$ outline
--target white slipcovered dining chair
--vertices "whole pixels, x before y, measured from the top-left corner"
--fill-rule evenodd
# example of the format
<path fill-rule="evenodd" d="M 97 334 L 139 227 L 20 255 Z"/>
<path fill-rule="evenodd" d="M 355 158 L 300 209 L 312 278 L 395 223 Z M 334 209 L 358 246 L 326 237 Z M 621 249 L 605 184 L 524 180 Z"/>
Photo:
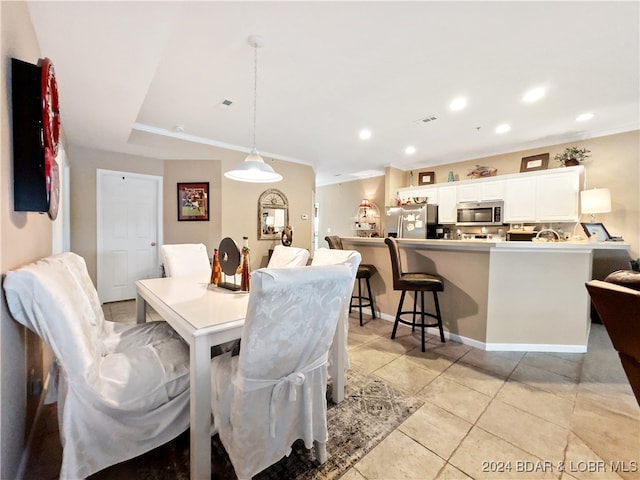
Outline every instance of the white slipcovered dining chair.
<path fill-rule="evenodd" d="M 281 268 L 300 267 L 306 265 L 310 255 L 309 251 L 302 248 L 280 245 L 276 245 L 270 258 L 267 267 L 270 268 Z"/>
<path fill-rule="evenodd" d="M 160 251 L 166 277 L 177 277 L 198 274 L 211 275 L 211 266 L 205 245 L 201 243 L 199 244 L 167 244 L 161 246 Z"/>
<path fill-rule="evenodd" d="M 239 479 L 248 479 L 289 454 L 294 441 L 301 438 L 308 449 L 315 443 L 317 459 L 323 464 L 326 460 L 326 444 L 328 437 L 326 414 L 326 395 L 328 354 L 339 316 L 349 303 L 353 283 L 351 271 L 343 265 L 300 268 L 260 269 L 253 273 L 248 309 L 242 336 L 239 357 L 227 353 L 212 359 L 212 409 L 215 426 Z"/>
<path fill-rule="evenodd" d="M 355 283 L 356 277 L 361 260 L 361 254 L 354 250 L 349 250 L 321 248 L 315 250 L 314 256 L 311 263 L 312 266 L 327 265 L 338 265 L 342 264 L 348 266 L 352 274 L 352 290 Z M 339 393 L 340 397 L 344 391 L 344 386 L 338 382 L 345 376 L 338 374 L 338 367 L 346 370 L 349 368 L 348 345 L 347 341 L 349 326 L 349 316 L 350 304 L 341 313 L 339 323 L 343 328 L 344 341 L 340 342 L 343 346 L 338 366 L 335 364 L 330 364 L 330 374 L 334 381 L 333 388 L 340 389 Z M 334 343 L 331 347 L 332 349 L 340 347 Z M 331 358 L 336 358 L 336 355 L 330 355 Z"/>
<path fill-rule="evenodd" d="M 111 465 L 127 460 L 166 443 L 187 429 L 189 425 L 189 348 L 166 322 L 151 322 L 143 324 L 123 324 L 106 321 L 97 293 L 88 274 L 84 260 L 74 253 L 64 253 L 43 259 L 7 273 L 3 286 L 9 309 L 14 319 L 39 335 L 53 353 L 58 372 L 51 371 L 47 400 L 55 401 L 57 394 L 59 431 L 63 449 L 60 479 L 84 478 Z"/>

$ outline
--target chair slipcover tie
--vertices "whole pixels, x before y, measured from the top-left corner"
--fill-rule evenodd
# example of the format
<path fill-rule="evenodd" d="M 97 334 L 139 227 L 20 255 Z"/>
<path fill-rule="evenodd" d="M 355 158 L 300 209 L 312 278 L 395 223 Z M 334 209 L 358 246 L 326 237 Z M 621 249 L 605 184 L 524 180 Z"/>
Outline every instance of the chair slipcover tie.
<path fill-rule="evenodd" d="M 234 381 L 235 385 L 245 391 L 252 391 L 274 385 L 271 396 L 269 417 L 270 433 L 271 437 L 275 439 L 276 405 L 284 388 L 288 385 L 289 394 L 288 399 L 291 402 L 297 399 L 296 386 L 302 386 L 306 379 L 306 375 L 323 366 L 328 363 L 328 351 L 325 354 L 301 369 L 293 372 L 286 376 L 276 379 L 254 379 L 243 377 L 239 374 Z"/>

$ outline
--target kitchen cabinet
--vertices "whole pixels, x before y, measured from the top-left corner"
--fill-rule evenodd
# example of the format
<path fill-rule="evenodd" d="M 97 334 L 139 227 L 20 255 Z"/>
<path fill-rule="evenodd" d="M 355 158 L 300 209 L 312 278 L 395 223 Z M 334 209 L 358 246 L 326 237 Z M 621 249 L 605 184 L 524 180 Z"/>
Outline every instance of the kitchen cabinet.
<path fill-rule="evenodd" d="M 536 217 L 538 221 L 568 221 L 573 222 L 579 219 L 578 198 L 580 186 L 579 177 L 572 172 L 566 173 L 562 172 L 554 175 L 548 175 L 537 178 L 536 193 Z"/>
<path fill-rule="evenodd" d="M 481 192 L 480 201 L 487 201 L 504 200 L 504 181 L 498 180 L 493 181 L 486 181 L 481 184 Z"/>
<path fill-rule="evenodd" d="M 535 221 L 536 213 L 535 203 L 536 193 L 536 179 L 531 177 L 508 179 L 505 185 L 504 223 L 527 222 L 531 222 Z"/>
<path fill-rule="evenodd" d="M 403 200 L 415 197 L 428 197 L 427 203 L 439 205 L 439 222 L 446 224 L 455 223 L 457 219 L 455 206 L 459 202 L 472 202 L 504 200 L 503 221 L 507 223 L 536 222 L 576 222 L 579 218 L 578 197 L 584 173 L 584 166 L 575 166 L 530 172 L 526 172 L 482 179 L 467 180 L 453 183 L 445 183 L 427 186 L 398 188 L 398 197 Z"/>
<path fill-rule="evenodd" d="M 504 182 L 501 180 L 486 180 L 482 181 L 476 181 L 476 183 L 468 183 L 457 185 L 457 202 L 470 202 L 489 201 L 502 200 L 504 196 L 503 194 Z"/>
<path fill-rule="evenodd" d="M 457 187 L 457 202 L 475 202 L 479 201 L 480 193 L 480 184 L 462 184 Z"/>
<path fill-rule="evenodd" d="M 456 202 L 457 204 L 457 190 L 456 186 L 444 186 L 437 189 L 438 193 L 437 199 L 438 209 L 438 222 L 441 224 L 447 224 L 456 223 L 457 219 Z"/>
<path fill-rule="evenodd" d="M 583 167 L 572 167 L 530 173 L 518 178 L 511 178 L 505 181 L 505 206 L 504 219 L 505 223 L 526 222 L 573 222 L 579 219 L 578 197 Z"/>

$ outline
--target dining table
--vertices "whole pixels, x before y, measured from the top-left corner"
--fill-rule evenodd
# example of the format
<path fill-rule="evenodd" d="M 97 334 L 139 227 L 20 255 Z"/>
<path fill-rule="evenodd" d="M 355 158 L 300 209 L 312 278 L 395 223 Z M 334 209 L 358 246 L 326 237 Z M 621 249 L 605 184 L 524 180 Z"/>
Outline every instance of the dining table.
<path fill-rule="evenodd" d="M 136 317 L 138 324 L 147 321 L 147 306 L 149 306 L 179 334 L 189 346 L 190 356 L 190 479 L 211 479 L 211 439 L 212 429 L 210 361 L 211 363 L 211 347 L 241 338 L 249 300 L 250 293 L 222 288 L 210 284 L 208 276 L 201 274 L 191 276 L 144 279 L 136 281 Z M 330 352 L 329 371 L 333 383 L 332 400 L 336 403 L 343 401 L 346 381 L 345 375 L 347 363 L 346 352 L 346 315 L 341 315 Z"/>

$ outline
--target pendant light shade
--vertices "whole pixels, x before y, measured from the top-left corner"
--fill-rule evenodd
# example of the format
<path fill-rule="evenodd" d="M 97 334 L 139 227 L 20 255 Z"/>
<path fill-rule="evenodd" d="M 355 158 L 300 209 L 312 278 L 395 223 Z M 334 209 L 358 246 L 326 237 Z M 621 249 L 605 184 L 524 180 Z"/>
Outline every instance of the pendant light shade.
<path fill-rule="evenodd" d="M 262 37 L 255 35 L 249 37 L 249 43 L 254 49 L 254 105 L 253 128 L 253 144 L 251 152 L 240 165 L 233 170 L 225 172 L 224 176 L 232 180 L 254 183 L 268 183 L 281 181 L 283 177 L 273 170 L 271 166 L 266 164 L 258 152 L 256 148 L 255 136 L 256 132 L 257 94 L 257 49 L 263 46 L 264 43 Z"/>
<path fill-rule="evenodd" d="M 224 176 L 232 180 L 254 183 L 268 183 L 281 181 L 283 177 L 273 170 L 271 166 L 266 164 L 255 148 L 253 148 L 250 154 L 246 157 L 244 161 L 233 170 L 225 172 Z"/>

